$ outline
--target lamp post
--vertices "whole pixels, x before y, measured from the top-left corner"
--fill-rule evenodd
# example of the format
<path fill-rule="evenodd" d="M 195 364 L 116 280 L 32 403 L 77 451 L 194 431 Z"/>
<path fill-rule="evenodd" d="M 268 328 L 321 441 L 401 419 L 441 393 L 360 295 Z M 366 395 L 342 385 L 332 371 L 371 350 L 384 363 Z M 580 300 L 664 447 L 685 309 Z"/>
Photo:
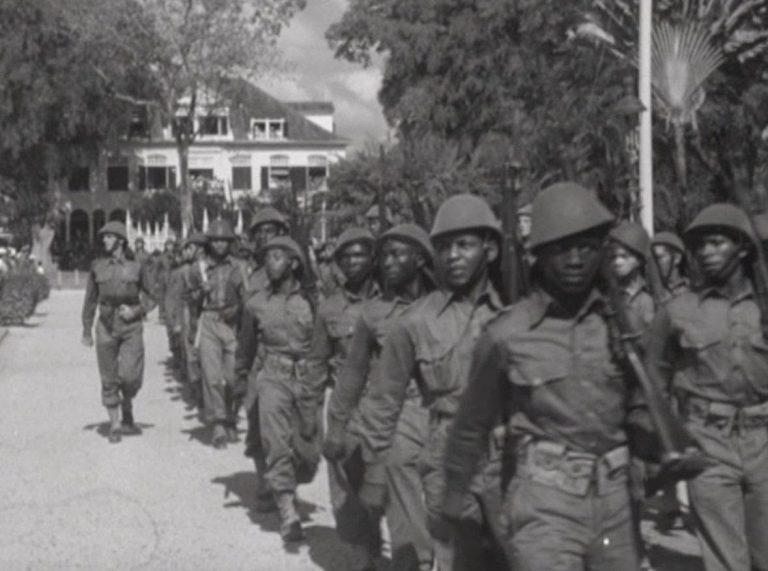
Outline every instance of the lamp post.
<path fill-rule="evenodd" d="M 641 200 L 641 222 L 650 235 L 653 235 L 653 187 L 652 138 L 652 33 L 653 0 L 640 0 L 639 7 L 640 12 L 639 39 L 639 59 L 638 97 L 644 109 L 640 114 L 639 159 L 639 181 Z"/>

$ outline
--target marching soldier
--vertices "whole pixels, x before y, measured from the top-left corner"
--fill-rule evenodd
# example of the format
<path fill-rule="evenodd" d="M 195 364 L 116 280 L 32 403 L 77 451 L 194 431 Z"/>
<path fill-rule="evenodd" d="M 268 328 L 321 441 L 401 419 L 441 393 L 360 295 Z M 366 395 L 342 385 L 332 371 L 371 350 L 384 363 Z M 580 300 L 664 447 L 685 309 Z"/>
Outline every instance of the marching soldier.
<path fill-rule="evenodd" d="M 190 277 L 192 291 L 196 292 L 199 317 L 197 337 L 203 384 L 203 396 L 206 420 L 213 426 L 212 445 L 218 449 L 226 448 L 228 442 L 237 442 L 236 419 L 233 413 L 233 393 L 235 386 L 235 353 L 237 341 L 237 333 L 245 289 L 242 270 L 230 254 L 230 248 L 236 236 L 228 222 L 218 219 L 210 224 L 207 234 L 207 256 L 204 262 L 196 267 Z"/>
<path fill-rule="evenodd" d="M 394 440 L 399 418 L 407 400 L 412 379 L 416 379 L 423 400 L 429 408 L 428 428 L 425 435 L 421 465 L 421 477 L 427 513 L 427 527 L 434 541 L 435 556 L 440 570 L 494 569 L 501 564 L 494 540 L 486 534 L 489 527 L 497 533 L 497 512 L 500 502 L 500 463 L 496 454 L 491 460 L 490 440 L 477 444 L 474 451 L 487 458 L 483 471 L 473 482 L 470 492 L 462 496 L 461 512 L 455 534 L 449 533 L 441 514 L 442 500 L 445 489 L 444 469 L 447 437 L 466 386 L 471 355 L 483 326 L 496 315 L 501 306 L 499 295 L 489 280 L 489 265 L 498 260 L 501 239 L 500 226 L 487 203 L 478 197 L 464 194 L 449 198 L 438 210 L 430 236 L 444 277 L 445 289 L 436 290 L 413 305 L 392 327 L 382 346 L 379 377 L 361 403 L 361 435 L 367 464 L 375 465 L 385 460 Z M 366 486 L 360 494 L 362 500 L 373 509 L 380 509 L 383 498 L 374 487 Z"/>
<path fill-rule="evenodd" d="M 258 422 L 258 427 L 249 426 L 248 446 L 256 461 L 258 476 L 266 481 L 268 488 L 256 490 L 263 506 L 267 490 L 272 493 L 281 518 L 280 534 L 285 542 L 299 541 L 305 537 L 295 505 L 297 485 L 301 479 L 297 464 L 302 458 L 295 439 L 297 431 L 297 397 L 306 368 L 306 359 L 311 343 L 313 324 L 312 306 L 303 294 L 300 281 L 301 273 L 306 267 L 306 261 L 299 245 L 286 235 L 271 239 L 264 248 L 265 268 L 269 282 L 267 289 L 258 292 L 246 303 L 238 343 L 237 371 L 240 377 L 248 376 L 248 388 L 245 403 L 249 423 Z M 255 436 L 261 442 L 251 442 Z"/>
<path fill-rule="evenodd" d="M 191 276 L 203 255 L 205 246 L 207 242 L 205 235 L 195 231 L 182 243 L 182 264 L 172 272 L 166 294 L 167 317 L 173 332 L 180 339 L 181 355 L 181 380 L 188 383 L 196 403 L 202 395 L 200 388 L 201 380 L 199 358 L 194 342 L 197 328 L 197 316 L 194 311 Z"/>
<path fill-rule="evenodd" d="M 369 208 L 365 215 L 366 224 L 369 230 L 374 237 L 380 236 L 392 223 L 391 211 L 385 206 L 384 213 L 384 219 L 386 222 L 387 227 L 381 227 L 381 220 L 379 206 L 375 204 Z"/>
<path fill-rule="evenodd" d="M 686 256 L 684 244 L 678 236 L 671 232 L 658 232 L 651 241 L 651 249 L 660 274 L 661 280 L 666 293 L 665 298 L 670 298 L 690 290 L 690 285 L 686 273 Z"/>
<path fill-rule="evenodd" d="M 611 247 L 610 266 L 615 276 L 624 303 L 633 321 L 634 329 L 639 332 L 644 332 L 651 322 L 655 312 L 654 300 L 648 290 L 643 273 L 649 252 L 650 238 L 641 224 L 625 221 L 617 225 L 610 233 Z"/>
<path fill-rule="evenodd" d="M 747 214 L 733 205 L 717 204 L 704 209 L 685 231 L 684 239 L 699 267 L 703 280 L 701 287 L 674 297 L 658 313 L 648 335 L 647 358 L 649 372 L 669 382 L 684 418 L 686 427 L 713 465 L 688 483 L 692 510 L 695 519 L 706 571 L 768 571 L 768 544 L 765 533 L 768 527 L 768 346 L 761 325 L 761 310 L 757 301 L 751 264 L 758 244 Z"/>
<path fill-rule="evenodd" d="M 359 446 L 359 402 L 365 391 L 380 378 L 380 358 L 383 341 L 394 324 L 413 303 L 434 289 L 431 273 L 434 254 L 427 232 L 412 224 L 401 224 L 387 231 L 378 240 L 379 267 L 384 281 L 384 295 L 366 302 L 358 319 L 349 351 L 328 407 L 328 431 L 325 448 L 335 461 L 336 454 L 348 456 L 347 448 Z M 418 465 L 427 428 L 428 414 L 422 404 L 417 384 L 412 380 L 396 429 L 392 447 L 386 462 L 373 469 L 373 465 L 362 475 L 363 485 L 369 489 L 379 489 L 379 495 L 386 495 L 386 518 L 392 545 L 391 568 L 400 571 L 427 571 L 432 569 L 431 539 L 426 528 L 426 514 Z M 353 445 L 344 443 L 351 440 Z"/>
<path fill-rule="evenodd" d="M 508 418 L 509 435 L 517 451 L 516 473 L 507 490 L 503 506 L 508 552 L 514 555 L 511 569 L 540 570 L 637 570 L 639 565 L 628 483 L 629 453 L 627 427 L 631 420 L 646 428 L 644 409 L 630 410 L 629 403 L 638 402 L 636 388 L 623 372 L 611 350 L 612 325 L 606 299 L 597 287 L 604 247 L 614 218 L 587 190 L 573 183 L 560 183 L 543 190 L 533 202 L 533 224 L 530 242 L 536 261 L 533 292 L 506 310 L 492 323 L 477 344 L 468 386 L 451 433 L 445 463 L 447 483 L 444 506 L 445 516 L 453 521 L 462 515 L 462 505 L 487 439 L 503 410 Z"/>
<path fill-rule="evenodd" d="M 98 234 L 102 239 L 107 256 L 93 262 L 89 276 L 82 314 L 83 330 L 82 344 L 89 348 L 94 345 L 92 331 L 97 307 L 99 316 L 96 325 L 96 352 L 102 386 L 102 401 L 108 411 L 110 423 L 109 441 L 115 443 L 120 442 L 122 434 L 138 434 L 141 430 L 135 425 L 132 403 L 142 385 L 144 368 L 143 317 L 154 308 L 153 291 L 151 280 L 141 263 L 126 257 L 127 234 L 124 224 L 117 222 L 109 222 L 101 228 Z"/>
<path fill-rule="evenodd" d="M 372 276 L 375 239 L 369 231 L 359 228 L 349 228 L 339 236 L 334 254 L 334 258 L 344 276 L 344 285 L 320 304 L 313 334 L 312 348 L 307 359 L 307 374 L 302 387 L 300 406 L 303 434 L 309 438 L 318 434 L 318 420 L 321 416 L 326 388 L 336 386 L 340 370 L 348 356 L 355 323 L 366 301 L 380 296 L 379 286 Z M 340 455 L 329 458 L 329 481 L 331 501 L 339 537 L 351 549 L 354 571 L 372 568 L 374 559 L 380 555 L 379 519 L 372 518 L 359 502 L 355 490 L 350 488 L 349 480 L 356 481 L 361 478 L 363 466 L 361 456 L 350 446 L 351 450 L 342 450 Z M 342 465 L 339 461 L 345 457 L 349 460 Z"/>
<path fill-rule="evenodd" d="M 254 249 L 253 264 L 246 287 L 246 301 L 255 293 L 266 288 L 269 283 L 264 266 L 263 258 L 265 245 L 272 239 L 278 236 L 288 235 L 290 231 L 289 223 L 287 217 L 275 208 L 268 206 L 261 209 L 254 215 L 249 228 L 249 236 Z"/>

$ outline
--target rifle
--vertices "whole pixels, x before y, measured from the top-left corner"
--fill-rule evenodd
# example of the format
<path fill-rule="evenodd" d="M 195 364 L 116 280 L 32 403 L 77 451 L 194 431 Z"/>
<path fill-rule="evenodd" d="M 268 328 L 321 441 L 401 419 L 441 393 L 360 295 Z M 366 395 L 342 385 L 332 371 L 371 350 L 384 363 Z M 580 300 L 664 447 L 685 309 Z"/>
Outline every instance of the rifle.
<path fill-rule="evenodd" d="M 647 253 L 646 274 L 646 279 L 648 287 L 653 298 L 655 307 L 660 307 L 668 298 L 668 290 L 667 285 L 661 275 L 658 263 L 651 247 Z"/>
<path fill-rule="evenodd" d="M 522 189 L 520 179 L 521 166 L 518 162 L 508 161 L 504 165 L 501 208 L 501 217 L 503 237 L 501 256 L 501 265 L 503 293 L 507 304 L 514 303 L 529 291 L 529 271 L 525 257 L 525 253 L 519 239 L 518 200 Z"/>
<path fill-rule="evenodd" d="M 386 215 L 385 199 L 384 194 L 384 174 L 385 158 L 384 145 L 379 145 L 380 177 L 376 188 L 377 196 L 378 213 L 379 221 L 379 232 L 384 233 L 388 227 L 388 223 Z"/>
<path fill-rule="evenodd" d="M 300 211 L 298 197 L 298 193 L 295 180 L 291 177 L 291 193 L 292 197 L 291 220 L 291 226 L 293 237 L 302 249 L 306 260 L 306 266 L 302 272 L 301 283 L 302 290 L 309 296 L 313 311 L 316 309 L 317 299 L 317 282 L 312 265 L 312 252 L 310 252 L 309 225 L 307 222 L 308 215 L 301 216 Z M 307 195 L 306 200 L 310 199 Z"/>
<path fill-rule="evenodd" d="M 640 335 L 634 329 L 625 304 L 622 299 L 616 278 L 607 267 L 604 273 L 610 302 L 610 313 L 608 317 L 612 347 L 617 355 L 622 359 L 637 381 L 645 399 L 652 422 L 658 434 L 662 450 L 661 468 L 658 474 L 646 487 L 646 494 L 651 495 L 664 486 L 667 482 L 693 478 L 711 465 L 711 461 L 702 454 L 694 440 L 688 433 L 665 399 L 658 382 L 649 375 L 639 355 L 637 340 Z"/>

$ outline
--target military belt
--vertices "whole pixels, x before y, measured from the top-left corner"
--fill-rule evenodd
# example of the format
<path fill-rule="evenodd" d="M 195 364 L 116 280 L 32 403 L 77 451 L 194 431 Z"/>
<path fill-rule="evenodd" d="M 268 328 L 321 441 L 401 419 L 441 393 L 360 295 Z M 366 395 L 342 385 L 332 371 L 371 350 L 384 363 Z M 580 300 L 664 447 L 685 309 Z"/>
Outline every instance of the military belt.
<path fill-rule="evenodd" d="M 569 450 L 566 446 L 556 442 L 545 440 L 524 439 L 518 450 L 518 471 L 534 481 L 555 488 L 575 496 L 584 497 L 593 489 L 601 496 L 626 486 L 630 457 L 628 446 L 620 446 L 603 455 L 599 455 Z"/>
<path fill-rule="evenodd" d="M 733 404 L 709 400 L 701 397 L 689 396 L 682 403 L 683 412 L 687 417 L 702 420 L 706 423 L 711 424 L 728 432 L 735 430 L 742 432 L 753 429 L 768 426 L 768 401 L 757 405 L 742 407 Z"/>
<path fill-rule="evenodd" d="M 286 354 L 266 351 L 263 356 L 263 366 L 268 366 L 272 367 L 278 371 L 287 374 L 293 375 L 296 371 L 297 367 L 304 363 L 304 358 L 300 357 L 296 357 Z"/>

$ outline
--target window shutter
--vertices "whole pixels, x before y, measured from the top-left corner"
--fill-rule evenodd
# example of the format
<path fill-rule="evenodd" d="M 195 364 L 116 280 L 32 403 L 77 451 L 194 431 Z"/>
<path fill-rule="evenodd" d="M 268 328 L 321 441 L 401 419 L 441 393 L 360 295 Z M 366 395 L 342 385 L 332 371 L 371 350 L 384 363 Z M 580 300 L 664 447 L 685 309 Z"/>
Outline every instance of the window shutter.
<path fill-rule="evenodd" d="M 306 167 L 300 166 L 302 167 L 290 167 L 290 179 L 294 189 L 298 192 L 307 190 L 307 171 Z"/>
<path fill-rule="evenodd" d="M 267 190 L 269 187 L 269 167 L 261 167 L 261 185 L 260 190 Z"/>

